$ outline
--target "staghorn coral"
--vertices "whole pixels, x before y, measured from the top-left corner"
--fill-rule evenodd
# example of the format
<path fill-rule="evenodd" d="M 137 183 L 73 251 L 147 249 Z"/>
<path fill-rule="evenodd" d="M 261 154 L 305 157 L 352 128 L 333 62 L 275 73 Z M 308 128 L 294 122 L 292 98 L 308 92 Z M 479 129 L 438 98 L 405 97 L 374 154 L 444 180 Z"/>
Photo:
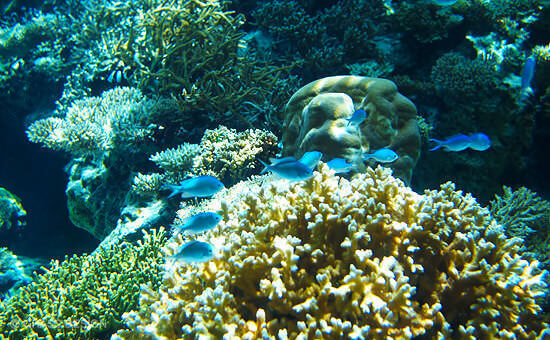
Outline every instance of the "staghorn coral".
<path fill-rule="evenodd" d="M 77 339 L 101 338 L 121 328 L 121 314 L 134 308 L 138 301 L 139 285 L 146 283 L 156 288 L 160 282 L 160 273 L 163 260 L 160 249 L 166 241 L 166 235 L 163 229 L 144 234 L 143 238 L 134 245 L 126 244 L 116 245 L 107 249 L 103 249 L 92 255 L 67 257 L 61 262 L 53 259 L 49 269 L 43 268 L 45 272 L 34 277 L 29 285 L 21 288 L 10 298 L 0 302 L 0 336 L 12 339 L 48 338 Z"/>
<path fill-rule="evenodd" d="M 322 339 L 397 339 L 424 336 L 431 338 L 488 338 L 505 337 L 532 338 L 548 329 L 537 315 L 540 308 L 533 299 L 541 292 L 543 274 L 535 274 L 537 262 L 523 259 L 519 253 L 518 239 L 507 239 L 486 209 L 481 208 L 470 195 L 464 195 L 450 183 L 442 185 L 440 191 L 426 191 L 424 195 L 416 194 L 382 167 L 357 175 L 349 181 L 337 176 L 323 164 L 309 181 L 296 183 L 259 177 L 239 184 L 202 205 L 203 210 L 220 212 L 225 219 L 215 229 L 197 238 L 214 244 L 218 252 L 212 261 L 200 264 L 167 266 L 161 288 L 143 285 L 139 310 L 123 314 L 128 329 L 117 332 L 113 339 L 237 338 L 248 339 Z M 183 241 L 180 235 L 164 249 L 169 256 Z M 194 207 L 185 207 L 177 214 L 181 217 L 191 214 Z"/>
<path fill-rule="evenodd" d="M 168 1 L 136 1 L 137 13 L 124 2 L 116 2 L 108 5 L 109 10 L 117 14 L 104 14 L 120 18 L 125 24 L 115 28 L 109 20 L 105 33 L 101 32 L 98 47 L 101 53 L 97 61 L 93 77 L 104 81 L 118 78 L 145 91 L 175 96 L 179 100 L 182 111 L 199 113 L 214 121 L 222 121 L 249 127 L 253 124 L 266 124 L 266 118 L 283 105 L 284 99 L 271 95 L 274 89 L 289 93 L 295 89 L 289 71 L 292 65 L 275 66 L 252 59 L 242 60 L 237 56 L 239 39 L 245 34 L 238 29 L 244 22 L 244 17 L 226 9 L 223 1 L 172 0 Z M 104 13 L 98 6 L 91 11 Z"/>
<path fill-rule="evenodd" d="M 238 40 L 245 34 L 238 29 L 244 22 L 244 17 L 226 9 L 226 1 L 206 0 L 135 0 L 125 1 L 96 0 L 86 3 L 57 1 L 47 8 L 51 13 L 32 13 L 29 19 L 7 23 L 0 30 L 0 76 L 10 81 L 1 83 L 7 90 L 48 78 L 49 95 L 55 98 L 60 95 L 59 104 L 64 110 L 75 101 L 119 85 L 136 87 L 145 93 L 161 94 L 176 97 L 185 112 L 231 123 L 235 126 L 270 125 L 269 118 L 283 106 L 286 99 L 297 87 L 295 79 L 290 74 L 293 63 L 277 66 L 251 58 L 244 60 L 237 58 Z M 14 96 L 5 96 L 12 103 Z M 274 95 L 274 89 L 278 89 L 278 95 Z"/>

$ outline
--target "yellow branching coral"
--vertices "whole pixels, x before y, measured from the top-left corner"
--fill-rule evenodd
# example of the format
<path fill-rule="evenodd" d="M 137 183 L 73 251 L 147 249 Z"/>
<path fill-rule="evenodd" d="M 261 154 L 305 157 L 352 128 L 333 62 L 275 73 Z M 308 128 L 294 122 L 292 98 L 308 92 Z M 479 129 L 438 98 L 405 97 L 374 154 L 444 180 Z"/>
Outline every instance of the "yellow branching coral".
<path fill-rule="evenodd" d="M 215 229 L 198 238 L 212 243 L 218 249 L 215 258 L 207 263 L 167 267 L 163 283 L 158 290 L 143 285 L 139 311 L 126 313 L 123 317 L 129 329 L 118 332 L 113 338 L 195 339 L 277 339 L 407 339 L 415 336 L 471 338 L 532 338 L 543 333 L 547 325 L 536 317 L 540 308 L 533 299 L 540 293 L 542 274 L 536 272 L 537 263 L 521 258 L 516 240 L 506 238 L 487 210 L 480 207 L 470 195 L 464 195 L 450 183 L 443 184 L 440 191 L 427 191 L 423 196 L 414 192 L 392 176 L 390 170 L 379 167 L 357 175 L 350 181 L 337 176 L 322 163 L 313 179 L 293 184 L 283 180 L 269 181 L 261 177 L 241 183 L 202 205 L 201 209 L 220 212 L 225 219 Z M 164 249 L 169 256 L 183 241 L 179 236 Z M 179 215 L 191 214 L 193 208 L 183 207 Z"/>

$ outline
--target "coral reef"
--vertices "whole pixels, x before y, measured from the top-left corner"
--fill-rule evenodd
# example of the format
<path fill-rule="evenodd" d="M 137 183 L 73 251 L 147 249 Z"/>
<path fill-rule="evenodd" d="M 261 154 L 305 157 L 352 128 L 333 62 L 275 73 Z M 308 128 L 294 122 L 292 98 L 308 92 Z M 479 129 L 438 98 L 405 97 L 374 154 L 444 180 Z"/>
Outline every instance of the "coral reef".
<path fill-rule="evenodd" d="M 417 167 L 414 185 L 423 188 L 438 185 L 442 180 L 451 178 L 459 186 L 472 193 L 483 202 L 488 202 L 507 179 L 519 176 L 528 166 L 523 156 L 532 149 L 535 118 L 532 112 L 520 113 L 516 102 L 520 92 L 505 83 L 505 67 L 495 58 L 486 58 L 481 54 L 473 60 L 458 53 L 452 52 L 441 56 L 432 68 L 431 75 L 432 89 L 435 89 L 435 95 L 428 99 L 429 104 L 419 105 L 419 101 L 425 103 L 426 97 L 419 96 L 416 103 L 425 112 L 432 106 L 432 114 L 426 117 L 434 130 L 430 133 L 431 138 L 443 139 L 461 133 L 483 132 L 491 138 L 493 147 L 483 152 L 468 151 L 458 153 L 422 152 L 422 160 Z M 430 89 L 418 83 L 418 90 Z M 426 144 L 426 149 L 432 145 Z"/>
<path fill-rule="evenodd" d="M 287 339 L 332 338 L 373 339 L 408 338 L 425 335 L 430 338 L 532 338 L 548 332 L 547 324 L 536 314 L 541 310 L 533 299 L 541 293 L 543 273 L 536 273 L 537 262 L 524 259 L 520 256 L 518 239 L 507 239 L 488 211 L 477 204 L 475 199 L 456 190 L 452 182 L 442 185 L 440 191 L 427 191 L 421 196 L 390 175 L 391 170 L 381 167 L 356 176 L 349 181 L 336 175 L 323 163 L 310 180 L 297 183 L 260 177 L 236 185 L 223 194 L 203 203 L 202 210 L 219 212 L 224 219 L 215 229 L 196 239 L 211 242 L 218 251 L 210 262 L 188 265 L 168 265 L 160 288 L 143 284 L 139 310 L 126 313 L 122 316 L 129 329 L 118 331 L 112 339 L 239 338 Z M 169 256 L 184 242 L 179 234 L 164 250 Z M 184 206 L 178 215 L 187 216 L 197 208 Z"/>
<path fill-rule="evenodd" d="M 135 192 L 146 194 L 157 194 L 161 185 L 171 182 L 175 183 L 189 176 L 209 175 L 217 178 L 227 185 L 231 185 L 252 175 L 259 173 L 259 169 L 257 159 L 268 159 L 277 153 L 277 137 L 267 130 L 255 129 L 249 129 L 241 132 L 222 126 L 215 129 L 205 131 L 200 144 L 191 144 L 187 143 L 154 154 L 150 158 L 164 173 L 138 174 L 134 177 L 133 188 Z"/>
<path fill-rule="evenodd" d="M 452 105 L 458 102 L 466 102 L 489 96 L 496 86 L 501 80 L 496 72 L 495 63 L 490 59 L 486 59 L 478 58 L 470 60 L 457 53 L 448 53 L 439 58 L 432 69 L 431 77 L 440 95 L 448 104 Z"/>
<path fill-rule="evenodd" d="M 24 217 L 26 216 L 26 212 L 21 203 L 21 199 L 16 196 L 5 189 L 0 187 L 0 230 L 8 230 L 15 226 L 18 227 L 25 225 Z"/>
<path fill-rule="evenodd" d="M 416 41 L 424 44 L 431 43 L 448 38 L 449 33 L 454 28 L 463 22 L 463 16 L 456 13 L 450 8 L 436 5 L 432 2 L 418 3 L 411 3 L 405 1 L 398 2 L 394 9 L 395 13 L 392 17 L 396 25 L 398 25 L 402 31 L 406 33 L 407 37 L 411 37 Z"/>
<path fill-rule="evenodd" d="M 373 59 L 385 65 L 389 60 L 382 58 L 383 49 L 378 49 L 373 38 L 380 34 L 386 27 L 383 23 L 385 9 L 381 2 L 374 2 L 355 0 L 347 0 L 324 3 L 293 0 L 289 1 L 272 1 L 260 3 L 251 13 L 253 23 L 256 28 L 272 36 L 274 40 L 279 42 L 273 47 L 274 55 L 297 63 L 306 81 L 329 75 L 340 74 L 346 71 L 343 65 L 355 63 L 359 59 Z"/>
<path fill-rule="evenodd" d="M 162 230 L 143 235 L 143 240 L 134 245 L 123 244 L 100 250 L 97 254 L 67 257 L 61 262 L 56 260 L 52 261 L 49 269 L 43 268 L 45 272 L 34 277 L 29 285 L 20 288 L 16 294 L 0 303 L 0 336 L 12 339 L 49 338 L 76 339 L 102 338 L 121 328 L 121 315 L 137 306 L 140 284 L 148 284 L 152 287 L 157 287 L 160 281 L 163 258 L 160 249 L 166 241 L 165 231 Z"/>
<path fill-rule="evenodd" d="M 255 111 L 248 115 L 242 113 L 249 102 L 256 107 L 266 107 L 283 103 L 271 94 L 275 86 L 284 92 L 287 67 L 277 67 L 260 63 L 256 61 L 242 62 L 237 56 L 238 41 L 243 35 L 238 29 L 244 21 L 243 17 L 224 9 L 223 2 L 209 0 L 205 1 L 187 1 L 153 2 L 150 8 L 145 9 L 137 32 L 132 35 L 119 32 L 122 36 L 119 43 L 111 54 L 131 70 L 130 82 L 139 86 L 139 88 L 177 95 L 185 111 L 195 111 L 208 113 L 208 118 L 217 121 L 230 119 L 235 124 L 234 117 L 241 118 L 248 127 L 262 119 L 258 116 L 261 112 Z"/>
<path fill-rule="evenodd" d="M 52 117 L 38 120 L 31 124 L 26 133 L 31 142 L 40 143 L 49 148 L 56 150 L 63 150 L 71 153 L 76 156 L 91 155 L 100 158 L 116 149 L 119 153 L 128 152 L 136 153 L 136 149 L 143 148 L 144 144 L 151 143 L 152 137 L 158 126 L 154 124 L 150 117 L 158 117 L 160 113 L 167 114 L 176 110 L 175 103 L 169 100 L 151 99 L 146 97 L 137 89 L 129 87 L 118 87 L 103 93 L 100 97 L 93 97 L 77 100 L 65 111 L 63 117 Z"/>
<path fill-rule="evenodd" d="M 243 16 L 226 9 L 226 1 L 207 0 L 203 1 L 191 0 L 154 1 L 134 0 L 127 2 L 99 0 L 85 5 L 75 2 L 56 2 L 46 8 L 50 13 L 33 12 L 17 22 L 5 22 L 0 29 L 0 69 L 1 86 L 8 92 L 17 87 L 24 87 L 26 93 L 38 83 L 51 92 L 43 91 L 48 100 L 59 98 L 60 107 L 70 106 L 75 100 L 98 94 L 115 86 L 134 86 L 148 94 L 152 93 L 176 97 L 183 111 L 238 127 L 247 127 L 276 124 L 270 120 L 284 104 L 288 96 L 297 88 L 296 80 L 290 73 L 293 63 L 276 66 L 250 58 L 243 60 L 237 57 L 239 39 L 245 34 L 239 29 L 244 22 Z M 26 103 L 20 97 L 6 96 L 7 101 L 21 106 Z M 280 92 L 274 96 L 274 88 Z"/>
<path fill-rule="evenodd" d="M 308 84 L 293 95 L 287 104 L 283 114 L 285 123 L 282 137 L 283 147 L 283 155 L 299 157 L 306 152 L 315 150 L 323 152 L 327 161 L 334 157 L 343 157 L 356 162 L 359 170 L 365 170 L 362 161 L 357 161 L 362 152 L 369 152 L 385 147 L 393 149 L 399 156 L 398 160 L 389 165 L 395 172 L 396 176 L 408 182 L 411 178 L 412 172 L 420 153 L 420 135 L 418 130 L 416 109 L 413 103 L 398 92 L 394 83 L 384 79 L 350 76 L 335 76 L 321 79 Z M 347 119 L 358 109 L 363 109 L 368 113 L 365 122 L 360 125 L 359 129 L 354 126 L 348 126 Z"/>
<path fill-rule="evenodd" d="M 506 233 L 509 237 L 518 237 L 522 238 L 524 247 L 527 252 L 534 255 L 545 267 L 550 268 L 550 202 L 544 200 L 535 193 L 524 187 L 518 189 L 513 191 L 510 187 L 503 186 L 503 196 L 495 195 L 495 199 L 490 202 L 490 211 L 493 217 L 503 226 Z"/>
<path fill-rule="evenodd" d="M 70 219 L 77 226 L 88 231 L 97 238 L 101 240 L 114 229 L 124 206 L 132 204 L 131 197 L 127 197 L 135 170 L 147 162 L 146 155 L 159 148 L 156 136 L 163 130 L 162 126 L 170 121 L 179 112 L 175 101 L 169 99 L 157 98 L 152 99 L 145 96 L 137 89 L 129 87 L 118 87 L 103 93 L 100 97 L 92 97 L 76 100 L 70 107 L 66 108 L 64 117 L 51 117 L 39 120 L 30 125 L 26 133 L 30 141 L 40 143 L 49 148 L 69 152 L 74 157 L 67 167 L 69 178 L 66 192 Z"/>
<path fill-rule="evenodd" d="M 20 286 L 27 284 L 31 281 L 31 275 L 33 271 L 38 269 L 43 263 L 37 260 L 28 258 L 23 256 L 18 256 L 14 254 L 6 248 L 0 247 L 0 301 L 14 294 Z"/>

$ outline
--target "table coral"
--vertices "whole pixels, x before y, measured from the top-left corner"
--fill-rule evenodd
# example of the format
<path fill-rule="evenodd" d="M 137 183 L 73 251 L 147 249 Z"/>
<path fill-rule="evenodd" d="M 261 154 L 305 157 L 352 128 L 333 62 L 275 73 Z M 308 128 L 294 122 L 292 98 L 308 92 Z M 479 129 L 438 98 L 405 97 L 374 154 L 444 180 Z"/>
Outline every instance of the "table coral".
<path fill-rule="evenodd" d="M 408 182 L 412 175 L 412 171 L 420 154 L 420 136 L 417 124 L 417 114 L 414 104 L 398 92 L 394 83 L 384 79 L 353 76 L 336 76 L 321 79 L 308 84 L 295 93 L 287 104 L 284 112 L 283 145 L 283 155 L 299 157 L 306 152 L 315 150 L 323 152 L 327 160 L 336 157 L 342 157 L 352 160 L 360 158 L 362 152 L 369 152 L 385 147 L 393 149 L 400 156 L 397 161 L 389 165 L 395 172 L 396 176 Z M 347 119 L 358 109 L 363 109 L 368 112 L 365 122 L 361 124 L 360 129 L 347 125 Z M 359 169 L 364 170 L 363 163 L 358 162 Z"/>
<path fill-rule="evenodd" d="M 151 140 L 151 136 L 158 127 L 153 124 L 150 117 L 155 117 L 170 112 L 176 110 L 174 103 L 169 100 L 157 99 L 150 99 L 143 95 L 140 90 L 129 87 L 119 87 L 106 91 L 99 97 L 90 97 L 78 100 L 65 110 L 64 117 L 51 117 L 35 121 L 28 127 L 27 136 L 31 142 L 40 143 L 49 148 L 56 150 L 64 150 L 78 156 L 92 154 L 98 156 L 102 156 L 114 150 L 123 152 L 129 149 L 135 148 Z"/>
<path fill-rule="evenodd" d="M 213 261 L 194 265 L 168 266 L 160 289 L 143 284 L 139 310 L 127 313 L 123 317 L 129 329 L 119 331 L 112 339 L 174 339 L 178 338 L 231 339 L 313 339 L 407 339 L 416 336 L 470 338 L 532 338 L 546 329 L 547 324 L 536 318 L 540 308 L 533 299 L 541 292 L 542 273 L 536 274 L 537 262 L 521 259 L 517 239 L 507 239 L 486 209 L 481 208 L 472 197 L 457 191 L 452 183 L 443 184 L 439 191 L 426 191 L 424 195 L 417 194 L 389 174 L 391 170 L 381 167 L 355 176 L 349 181 L 337 176 L 322 163 L 312 179 L 297 183 L 259 177 L 237 184 L 222 195 L 204 203 L 202 209 L 220 212 L 225 219 L 214 229 L 197 239 L 211 242 L 218 251 Z M 172 255 L 183 241 L 180 236 L 164 248 L 167 255 Z M 188 215 L 192 211 L 184 209 L 179 215 Z"/>

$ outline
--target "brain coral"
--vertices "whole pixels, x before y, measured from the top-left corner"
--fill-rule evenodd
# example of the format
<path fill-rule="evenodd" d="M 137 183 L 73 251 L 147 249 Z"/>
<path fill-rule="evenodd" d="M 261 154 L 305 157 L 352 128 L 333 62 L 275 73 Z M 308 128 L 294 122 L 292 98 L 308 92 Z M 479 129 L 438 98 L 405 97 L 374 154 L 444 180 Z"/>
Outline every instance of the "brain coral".
<path fill-rule="evenodd" d="M 312 82 L 303 87 L 292 96 L 285 108 L 283 135 L 283 154 L 297 156 L 309 151 L 316 150 L 323 152 L 327 160 L 336 157 L 343 157 L 352 160 L 359 160 L 358 167 L 361 172 L 365 168 L 360 160 L 361 152 L 370 152 L 383 147 L 390 147 L 401 157 L 390 165 L 396 176 L 408 182 L 420 153 L 420 136 L 416 120 L 417 114 L 414 104 L 398 92 L 394 83 L 385 79 L 354 76 L 334 76 Z M 367 118 L 360 126 L 360 130 L 353 126 L 347 126 L 347 119 L 358 109 L 364 109 L 367 113 Z"/>
<path fill-rule="evenodd" d="M 281 180 L 270 183 L 263 177 L 238 184 L 224 194 L 205 203 L 202 208 L 220 212 L 225 218 L 214 230 L 199 238 L 215 245 L 217 253 L 213 261 L 192 265 L 167 267 L 161 288 L 142 286 L 139 311 L 127 312 L 123 317 L 129 329 L 120 331 L 112 339 L 238 339 L 322 339 L 397 339 L 423 335 L 430 338 L 454 336 L 458 338 L 532 337 L 543 332 L 546 324 L 537 319 L 538 306 L 533 299 L 540 293 L 542 274 L 536 274 L 537 263 L 520 258 L 518 241 L 505 237 L 486 209 L 480 207 L 471 196 L 456 191 L 452 183 L 443 184 L 440 191 L 428 191 L 423 195 L 416 194 L 382 167 L 355 176 L 350 181 L 336 176 L 322 163 L 319 170 L 308 182 L 291 183 Z M 180 237 L 165 248 L 166 254 L 172 254 L 183 241 Z"/>

